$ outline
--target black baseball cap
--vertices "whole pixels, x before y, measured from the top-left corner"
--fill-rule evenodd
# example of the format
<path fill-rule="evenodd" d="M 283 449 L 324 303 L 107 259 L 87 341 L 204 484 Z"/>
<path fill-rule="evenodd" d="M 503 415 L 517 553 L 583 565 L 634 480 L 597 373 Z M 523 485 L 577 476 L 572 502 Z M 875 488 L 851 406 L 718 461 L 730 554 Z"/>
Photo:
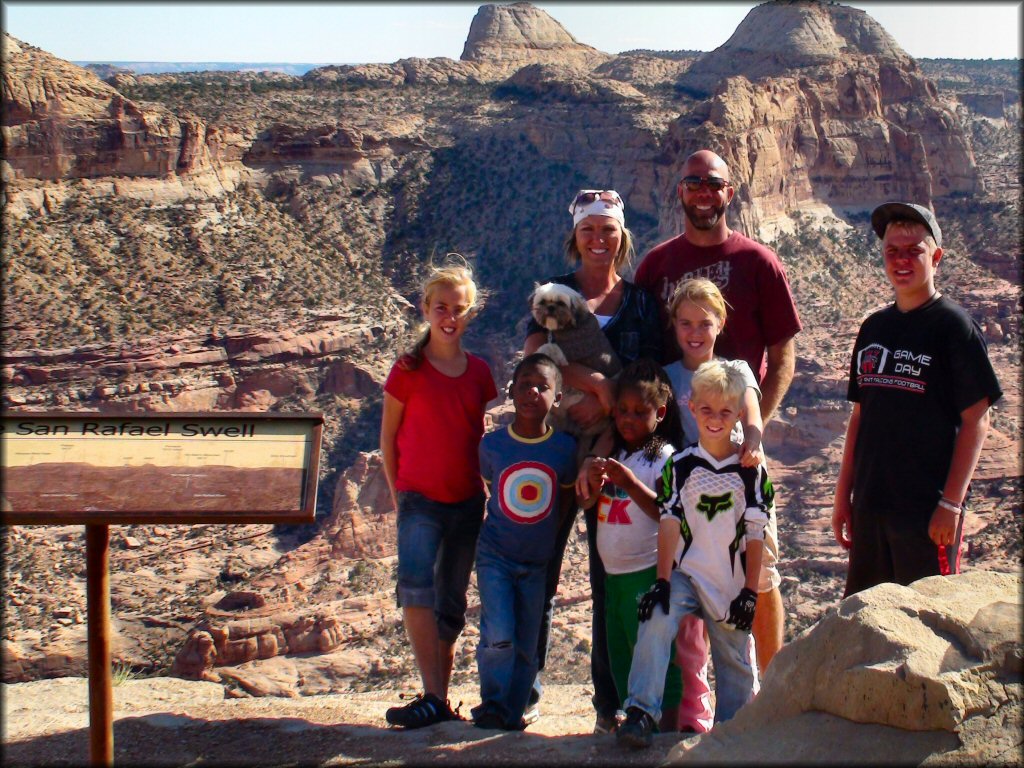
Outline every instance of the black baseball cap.
<path fill-rule="evenodd" d="M 905 220 L 920 223 L 929 231 L 938 247 L 942 247 L 942 240 L 941 231 L 932 211 L 922 206 L 910 203 L 896 202 L 886 202 L 873 209 L 871 216 L 871 224 L 878 237 L 883 238 L 888 224 L 895 220 Z"/>

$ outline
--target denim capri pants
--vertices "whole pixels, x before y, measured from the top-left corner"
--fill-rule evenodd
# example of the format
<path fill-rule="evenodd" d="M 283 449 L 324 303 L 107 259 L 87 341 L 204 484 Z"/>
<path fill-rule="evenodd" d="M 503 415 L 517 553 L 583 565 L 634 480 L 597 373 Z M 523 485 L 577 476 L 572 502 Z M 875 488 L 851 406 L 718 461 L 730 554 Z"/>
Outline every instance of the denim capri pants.
<path fill-rule="evenodd" d="M 399 607 L 430 607 L 434 609 L 440 640 L 450 644 L 455 642 L 465 625 L 466 595 L 475 559 L 476 545 L 484 511 L 485 497 L 482 492 L 464 501 L 453 503 L 438 502 L 413 491 L 399 491 L 398 496 L 398 568 L 397 599 Z"/>

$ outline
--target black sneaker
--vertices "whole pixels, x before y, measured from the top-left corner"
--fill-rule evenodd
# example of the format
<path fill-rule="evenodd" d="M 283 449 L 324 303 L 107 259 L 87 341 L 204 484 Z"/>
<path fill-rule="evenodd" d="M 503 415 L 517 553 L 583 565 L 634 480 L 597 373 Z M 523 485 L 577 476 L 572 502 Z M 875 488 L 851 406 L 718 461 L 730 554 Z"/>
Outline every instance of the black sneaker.
<path fill-rule="evenodd" d="M 508 731 L 525 731 L 528 726 L 528 724 L 524 718 L 520 718 L 518 722 L 514 723 L 507 723 L 503 726 L 503 730 Z"/>
<path fill-rule="evenodd" d="M 653 741 L 653 735 L 657 730 L 656 724 L 651 716 L 646 712 L 638 707 L 630 706 L 626 712 L 626 720 L 618 727 L 616 735 L 617 742 L 638 749 L 649 748 Z"/>
<path fill-rule="evenodd" d="M 495 712 L 487 711 L 474 718 L 473 725 L 478 728 L 490 730 L 497 730 L 504 729 L 504 719 Z"/>
<path fill-rule="evenodd" d="M 433 694 L 417 694 L 413 701 L 407 705 L 389 708 L 385 716 L 388 723 L 392 725 L 408 729 L 414 729 L 452 720 L 457 718 L 446 703 Z"/>

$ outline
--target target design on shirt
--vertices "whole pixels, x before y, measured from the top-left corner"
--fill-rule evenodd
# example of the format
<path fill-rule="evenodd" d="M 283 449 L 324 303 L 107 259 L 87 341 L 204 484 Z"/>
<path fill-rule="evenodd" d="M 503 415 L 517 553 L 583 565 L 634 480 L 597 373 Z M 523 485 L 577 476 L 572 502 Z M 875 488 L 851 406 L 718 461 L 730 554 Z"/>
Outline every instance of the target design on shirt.
<path fill-rule="evenodd" d="M 512 464 L 501 474 L 496 491 L 501 510 L 512 521 L 523 524 L 534 524 L 544 519 L 551 513 L 557 494 L 557 478 L 552 468 L 537 462 L 523 461 Z"/>

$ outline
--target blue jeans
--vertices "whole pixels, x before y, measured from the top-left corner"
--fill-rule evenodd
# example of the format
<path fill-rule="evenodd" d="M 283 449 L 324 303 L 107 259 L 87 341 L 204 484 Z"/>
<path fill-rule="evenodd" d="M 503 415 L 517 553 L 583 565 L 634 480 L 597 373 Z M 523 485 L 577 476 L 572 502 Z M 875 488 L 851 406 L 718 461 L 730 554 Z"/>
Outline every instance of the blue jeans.
<path fill-rule="evenodd" d="M 657 723 L 660 719 L 664 682 L 670 655 L 681 620 L 687 614 L 703 614 L 697 593 L 689 577 L 674 569 L 671 575 L 671 590 L 668 616 L 656 605 L 650 619 L 640 623 L 638 638 L 628 682 L 629 695 L 625 702 L 626 707 L 635 706 L 647 712 Z M 716 681 L 715 723 L 728 721 L 755 693 L 755 672 L 751 664 L 748 649 L 749 632 L 739 631 L 713 620 L 704 620 L 709 636 Z"/>
<path fill-rule="evenodd" d="M 399 606 L 433 607 L 437 622 L 439 638 L 450 645 L 456 641 L 465 625 L 466 595 L 472 570 L 478 536 L 483 516 L 485 497 L 482 493 L 462 502 L 449 504 L 435 501 L 416 492 L 402 491 L 398 493 L 398 580 L 396 592 Z"/>
<path fill-rule="evenodd" d="M 477 662 L 481 688 L 481 705 L 472 711 L 475 718 L 485 713 L 496 713 L 508 727 L 515 727 L 522 718 L 538 668 L 538 636 L 543 615 L 547 563 L 531 564 L 512 561 L 483 544 L 477 552 L 477 574 L 481 608 L 480 637 L 477 649 Z"/>

